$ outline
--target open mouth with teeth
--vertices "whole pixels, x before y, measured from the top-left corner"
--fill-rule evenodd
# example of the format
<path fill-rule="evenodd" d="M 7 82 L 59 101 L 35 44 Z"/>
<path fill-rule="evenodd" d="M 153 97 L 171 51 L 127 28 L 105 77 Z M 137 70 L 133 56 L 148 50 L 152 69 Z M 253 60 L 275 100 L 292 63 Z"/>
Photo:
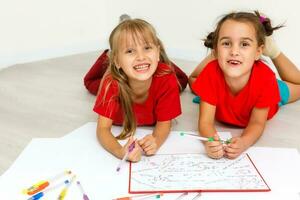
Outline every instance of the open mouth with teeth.
<path fill-rule="evenodd" d="M 226 62 L 232 65 L 239 65 L 243 63 L 237 60 L 230 60 Z"/>
<path fill-rule="evenodd" d="M 147 71 L 150 67 L 150 64 L 144 64 L 142 65 L 137 65 L 133 67 L 134 69 L 135 70 L 139 72 Z"/>
<path fill-rule="evenodd" d="M 242 64 L 242 62 L 237 60 L 229 60 L 226 62 L 232 65 L 238 65 Z"/>

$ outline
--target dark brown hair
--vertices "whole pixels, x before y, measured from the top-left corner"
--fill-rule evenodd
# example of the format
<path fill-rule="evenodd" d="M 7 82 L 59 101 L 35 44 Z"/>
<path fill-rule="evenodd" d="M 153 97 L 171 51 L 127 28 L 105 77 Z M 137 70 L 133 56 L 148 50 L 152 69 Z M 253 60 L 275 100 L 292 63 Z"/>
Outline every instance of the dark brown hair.
<path fill-rule="evenodd" d="M 226 15 L 221 18 L 217 24 L 215 31 L 212 32 L 207 35 L 206 39 L 204 39 L 204 45 L 209 48 L 214 49 L 216 49 L 219 36 L 220 29 L 224 22 L 228 20 L 233 20 L 239 22 L 251 23 L 255 29 L 257 42 L 258 42 L 258 46 L 265 44 L 265 37 L 273 34 L 273 30 L 274 31 L 284 26 L 280 25 L 275 27 L 272 27 L 270 19 L 261 15 L 258 11 L 254 11 L 253 13 L 247 12 L 233 12 Z"/>

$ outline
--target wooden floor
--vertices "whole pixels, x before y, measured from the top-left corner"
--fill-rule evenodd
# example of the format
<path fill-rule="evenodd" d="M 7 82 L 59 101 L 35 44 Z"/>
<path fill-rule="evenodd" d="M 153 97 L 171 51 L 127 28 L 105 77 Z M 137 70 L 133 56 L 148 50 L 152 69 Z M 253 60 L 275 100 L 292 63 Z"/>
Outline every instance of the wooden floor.
<path fill-rule="evenodd" d="M 90 121 L 96 121 L 97 115 L 93 113 L 92 109 L 95 97 L 87 92 L 83 85 L 83 77 L 98 56 L 99 52 L 92 52 L 83 54 L 12 66 L 1 70 L 0 73 L 0 175 L 9 167 L 32 138 L 37 137 L 49 138 L 62 136 Z M 291 147 L 300 149 L 300 101 L 295 103 L 282 107 L 277 115 L 269 122 L 263 135 L 255 145 L 260 146 L 283 147 Z M 182 109 L 183 113 L 174 123 L 173 130 L 197 130 L 198 109 L 198 105 L 192 103 L 193 96 L 188 88 L 181 94 Z M 186 73 L 190 73 L 197 63 L 180 60 L 174 60 Z M 230 131 L 234 134 L 239 134 L 241 129 L 226 126 L 221 124 L 216 124 L 219 130 Z"/>

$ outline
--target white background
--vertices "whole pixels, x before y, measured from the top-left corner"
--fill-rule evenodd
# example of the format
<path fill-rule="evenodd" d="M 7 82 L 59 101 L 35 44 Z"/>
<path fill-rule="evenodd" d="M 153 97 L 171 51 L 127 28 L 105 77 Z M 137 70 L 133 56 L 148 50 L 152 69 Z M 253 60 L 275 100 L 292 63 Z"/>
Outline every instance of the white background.
<path fill-rule="evenodd" d="M 206 55 L 206 51 L 201 40 L 213 29 L 218 17 L 231 11 L 240 10 L 246 11 L 259 10 L 265 13 L 273 20 L 274 24 L 284 23 L 286 27 L 276 32 L 275 37 L 281 48 L 296 64 L 300 65 L 299 49 L 300 43 L 300 29 L 298 25 L 300 17 L 300 2 L 296 0 L 253 0 L 249 1 L 241 0 L 212 0 L 206 1 L 200 0 L 130 0 L 28 0 L 0 0 L 0 68 L 15 64 L 97 50 L 102 49 L 108 46 L 108 37 L 111 30 L 117 25 L 119 16 L 125 12 L 134 17 L 142 18 L 153 24 L 166 47 L 170 57 L 195 61 L 199 61 Z"/>

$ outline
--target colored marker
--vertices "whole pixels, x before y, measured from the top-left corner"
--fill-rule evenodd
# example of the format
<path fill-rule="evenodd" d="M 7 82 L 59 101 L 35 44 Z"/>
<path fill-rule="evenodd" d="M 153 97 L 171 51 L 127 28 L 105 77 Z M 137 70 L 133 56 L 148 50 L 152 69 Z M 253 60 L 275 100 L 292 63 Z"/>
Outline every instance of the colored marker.
<path fill-rule="evenodd" d="M 175 200 L 180 200 L 186 196 L 187 194 L 188 196 L 188 192 L 184 192 L 186 193 L 183 193 L 176 198 Z"/>
<path fill-rule="evenodd" d="M 203 141 L 208 141 L 212 142 L 210 141 L 215 141 L 214 138 L 215 137 L 210 137 L 206 138 L 208 137 L 203 137 L 196 135 L 188 133 L 180 132 L 181 137 L 182 136 L 185 136 L 196 139 Z M 229 144 L 231 141 L 231 139 L 223 140 L 220 139 L 219 141 L 223 144 Z"/>
<path fill-rule="evenodd" d="M 160 194 L 154 193 L 156 194 L 141 194 L 127 197 L 123 197 L 115 199 L 113 200 L 144 200 L 149 198 L 153 198 L 154 197 L 155 199 L 159 199 L 163 194 L 164 193 L 158 193 Z"/>
<path fill-rule="evenodd" d="M 128 150 L 128 152 L 127 150 L 124 156 L 120 162 L 116 170 L 118 173 L 120 171 L 121 167 L 127 158 L 129 153 L 135 148 L 135 144 L 136 140 L 135 140 L 129 145 Z"/>
<path fill-rule="evenodd" d="M 44 190 L 44 191 L 37 193 L 26 200 L 37 200 L 44 196 L 47 192 L 51 191 L 60 187 L 63 185 L 67 185 L 69 182 L 69 180 L 65 180 L 65 181 L 52 187 L 48 187 L 50 188 Z"/>
<path fill-rule="evenodd" d="M 158 199 L 164 194 L 149 194 L 147 197 L 147 195 L 143 197 L 134 197 L 133 200 L 145 200 L 151 198 L 152 199 L 153 198 Z"/>
<path fill-rule="evenodd" d="M 89 200 L 89 199 L 86 193 L 85 193 L 81 184 L 80 181 L 77 181 L 77 184 L 80 190 L 83 195 L 83 200 Z"/>
<path fill-rule="evenodd" d="M 41 191 L 47 187 L 51 184 L 56 180 L 64 176 L 65 175 L 73 173 L 70 171 L 64 171 L 64 172 L 59 174 L 48 180 L 39 181 L 39 182 L 26 189 L 23 190 L 23 192 L 24 194 L 33 195 Z"/>
<path fill-rule="evenodd" d="M 64 200 L 65 197 L 69 188 L 74 181 L 76 177 L 74 174 L 71 179 L 68 183 L 60 193 L 58 197 L 58 200 Z"/>
<path fill-rule="evenodd" d="M 208 137 L 203 137 L 196 135 L 188 133 L 180 132 L 180 133 L 181 136 L 185 136 L 193 138 L 204 141 L 214 141 L 214 138 L 212 137 L 206 138 Z"/>
<path fill-rule="evenodd" d="M 195 200 L 201 197 L 201 192 L 200 192 L 191 200 Z"/>

